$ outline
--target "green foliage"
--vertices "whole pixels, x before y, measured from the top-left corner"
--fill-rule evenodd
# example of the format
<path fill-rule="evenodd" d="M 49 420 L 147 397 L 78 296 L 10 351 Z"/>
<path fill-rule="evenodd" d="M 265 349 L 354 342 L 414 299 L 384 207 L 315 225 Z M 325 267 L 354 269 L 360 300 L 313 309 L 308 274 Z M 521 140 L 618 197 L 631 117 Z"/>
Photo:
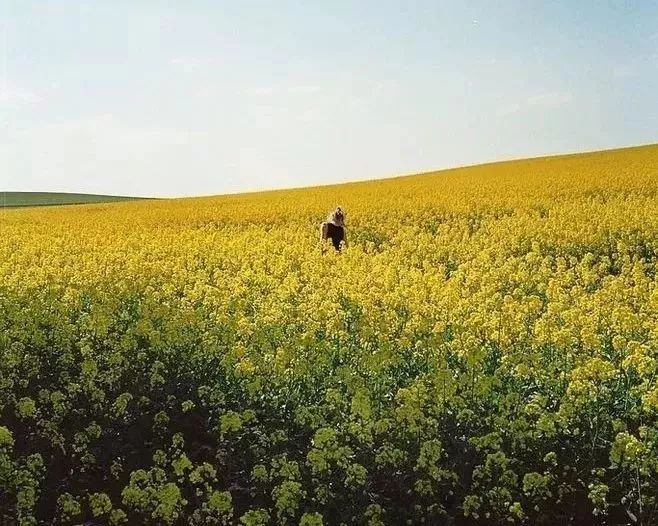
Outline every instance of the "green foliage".
<path fill-rule="evenodd" d="M 29 397 L 23 397 L 18 401 L 17 408 L 18 414 L 23 418 L 28 418 L 36 416 L 36 406 L 34 400 Z"/>
<path fill-rule="evenodd" d="M 202 503 L 201 507 L 196 509 L 192 514 L 192 524 L 202 524 L 225 525 L 233 524 L 233 504 L 231 494 L 227 491 L 220 491 L 210 490 L 207 499 Z"/>
<path fill-rule="evenodd" d="M 551 479 L 549 475 L 544 475 L 534 472 L 528 473 L 523 477 L 523 492 L 528 496 L 534 498 L 547 498 L 551 497 L 550 484 Z"/>
<path fill-rule="evenodd" d="M 300 519 L 299 526 L 324 526 L 323 518 L 321 514 L 316 512 L 317 513 L 304 513 Z"/>
<path fill-rule="evenodd" d="M 281 522 L 285 522 L 287 518 L 293 517 L 296 513 L 302 500 L 306 494 L 302 489 L 301 483 L 287 480 L 274 488 L 272 492 L 272 498 L 274 502 L 278 518 Z"/>
<path fill-rule="evenodd" d="M 229 492 L 225 491 L 223 492 L 213 491 L 208 500 L 208 507 L 213 511 L 220 515 L 229 516 L 232 511 L 232 498 Z"/>
<path fill-rule="evenodd" d="M 94 493 L 89 496 L 89 506 L 94 517 L 102 516 L 108 514 L 112 509 L 112 504 L 110 498 L 104 493 Z"/>
<path fill-rule="evenodd" d="M 591 483 L 588 487 L 588 497 L 594 506 L 594 513 L 598 515 L 605 512 L 608 507 L 607 497 L 609 493 L 609 488 L 606 484 L 596 483 Z"/>
<path fill-rule="evenodd" d="M 127 392 L 125 393 L 121 393 L 116 399 L 112 406 L 112 412 L 115 417 L 120 417 L 125 413 L 129 403 L 133 400 L 133 395 Z"/>
<path fill-rule="evenodd" d="M 188 503 L 182 496 L 180 488 L 174 482 L 166 482 L 164 472 L 158 468 L 154 468 L 148 472 L 137 470 L 131 474 L 129 484 L 122 492 L 122 502 L 128 508 L 134 510 L 137 514 L 159 520 L 166 524 L 174 524 L 179 517 L 183 508 Z"/>
<path fill-rule="evenodd" d="M 58 516 L 62 522 L 69 522 L 79 517 L 82 509 L 80 504 L 77 499 L 67 492 L 58 497 L 57 502 L 57 508 Z"/>
<path fill-rule="evenodd" d="M 222 436 L 226 435 L 226 434 L 239 431 L 242 427 L 243 423 L 239 413 L 233 411 L 229 411 L 220 417 L 220 431 Z"/>
<path fill-rule="evenodd" d="M 109 522 L 111 526 L 118 526 L 127 522 L 127 517 L 125 512 L 120 509 L 115 508 L 111 510 L 109 517 Z"/>
<path fill-rule="evenodd" d="M 250 510 L 243 514 L 240 518 L 240 524 L 247 526 L 266 526 L 270 519 L 270 515 L 268 511 L 263 509 L 257 509 L 255 510 Z"/>
<path fill-rule="evenodd" d="M 0 447 L 8 449 L 12 448 L 14 444 L 14 440 L 11 431 L 4 426 L 0 426 Z"/>

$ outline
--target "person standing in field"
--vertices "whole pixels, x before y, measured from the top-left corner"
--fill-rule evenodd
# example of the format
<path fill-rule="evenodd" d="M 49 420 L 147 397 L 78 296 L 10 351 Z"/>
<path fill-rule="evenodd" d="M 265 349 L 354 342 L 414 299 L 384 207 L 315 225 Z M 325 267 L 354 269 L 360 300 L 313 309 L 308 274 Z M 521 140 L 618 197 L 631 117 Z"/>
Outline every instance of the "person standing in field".
<path fill-rule="evenodd" d="M 323 245 L 323 250 L 327 239 L 331 239 L 333 246 L 339 252 L 343 246 L 347 248 L 347 241 L 345 225 L 345 214 L 341 208 L 338 207 L 329 214 L 327 220 L 321 223 L 321 227 L 320 231 L 321 237 L 321 241 Z"/>

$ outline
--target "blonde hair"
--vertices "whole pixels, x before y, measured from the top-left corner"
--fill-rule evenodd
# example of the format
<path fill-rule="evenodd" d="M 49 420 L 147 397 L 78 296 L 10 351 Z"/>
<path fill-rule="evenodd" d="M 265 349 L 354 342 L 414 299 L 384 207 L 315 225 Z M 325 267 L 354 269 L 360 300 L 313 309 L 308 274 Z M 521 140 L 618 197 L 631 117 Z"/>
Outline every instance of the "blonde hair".
<path fill-rule="evenodd" d="M 338 226 L 344 226 L 345 212 L 340 208 L 342 207 L 338 207 L 329 214 L 326 221 L 332 223 Z"/>

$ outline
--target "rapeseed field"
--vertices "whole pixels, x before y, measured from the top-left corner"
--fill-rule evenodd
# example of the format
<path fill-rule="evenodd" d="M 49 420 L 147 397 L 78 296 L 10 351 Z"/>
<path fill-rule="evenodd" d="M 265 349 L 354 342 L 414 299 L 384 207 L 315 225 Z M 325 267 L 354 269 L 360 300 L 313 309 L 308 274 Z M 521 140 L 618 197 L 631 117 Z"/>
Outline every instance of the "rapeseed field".
<path fill-rule="evenodd" d="M 618 150 L 506 162 L 382 180 L 312 188 L 201 198 L 6 210 L 0 212 L 0 524 L 242 524 L 251 526 L 269 524 L 658 524 L 658 145 Z M 337 204 L 345 210 L 349 246 L 341 252 L 320 249 L 319 224 Z"/>

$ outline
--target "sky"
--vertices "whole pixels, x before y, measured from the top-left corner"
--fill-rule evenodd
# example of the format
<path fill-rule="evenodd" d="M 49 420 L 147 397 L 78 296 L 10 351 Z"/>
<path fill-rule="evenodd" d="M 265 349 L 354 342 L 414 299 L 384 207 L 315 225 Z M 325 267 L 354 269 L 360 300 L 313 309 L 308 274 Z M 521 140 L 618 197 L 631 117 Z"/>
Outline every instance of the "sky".
<path fill-rule="evenodd" d="M 165 197 L 216 194 L 377 178 L 490 161 L 658 142 L 658 0 L 450 1 L 361 1 L 75 0 L 0 0 L 0 191 L 58 191 Z"/>

